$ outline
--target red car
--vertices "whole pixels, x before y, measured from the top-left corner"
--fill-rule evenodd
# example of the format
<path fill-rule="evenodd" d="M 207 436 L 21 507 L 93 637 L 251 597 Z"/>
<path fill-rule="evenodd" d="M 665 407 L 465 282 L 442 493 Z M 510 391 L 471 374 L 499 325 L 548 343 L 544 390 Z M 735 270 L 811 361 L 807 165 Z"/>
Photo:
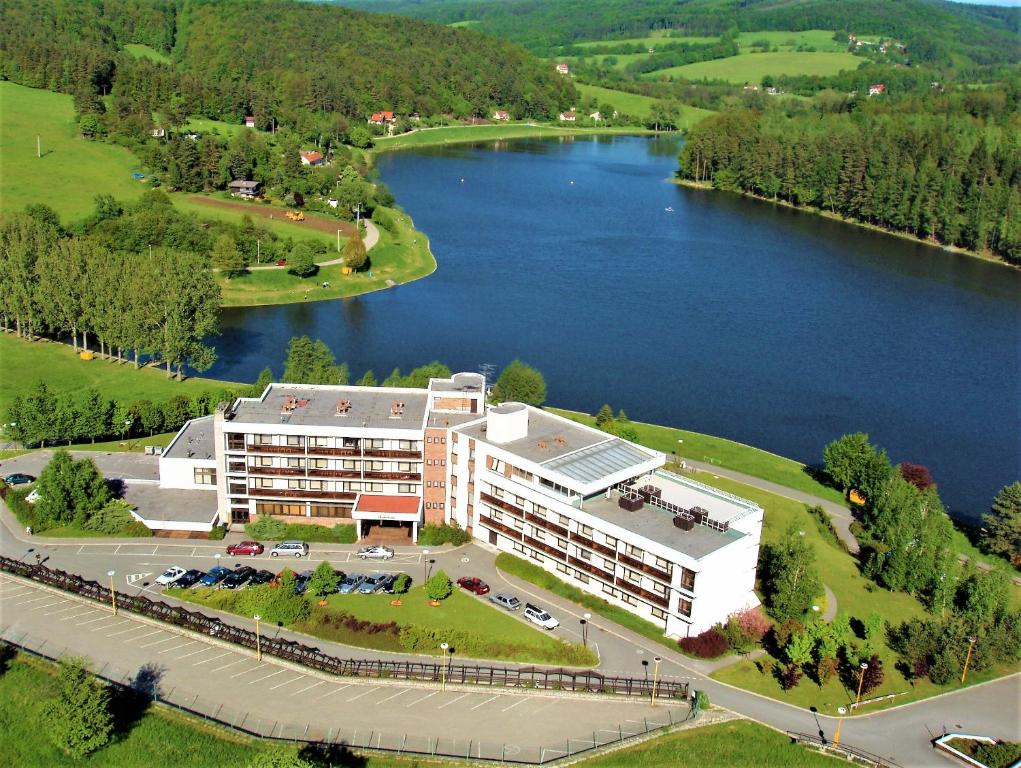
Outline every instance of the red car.
<path fill-rule="evenodd" d="M 276 261 L 276 266 L 280 267 L 285 266 L 286 266 L 287 262 L 286 258 L 282 258 Z"/>
<path fill-rule="evenodd" d="M 490 592 L 490 587 L 480 579 L 476 577 L 462 577 L 457 580 L 457 584 L 461 587 L 474 594 L 479 595 L 484 595 Z"/>
<path fill-rule="evenodd" d="M 239 543 L 228 545 L 226 551 L 228 555 L 259 555 L 264 552 L 264 548 L 263 544 L 253 541 L 244 541 Z"/>

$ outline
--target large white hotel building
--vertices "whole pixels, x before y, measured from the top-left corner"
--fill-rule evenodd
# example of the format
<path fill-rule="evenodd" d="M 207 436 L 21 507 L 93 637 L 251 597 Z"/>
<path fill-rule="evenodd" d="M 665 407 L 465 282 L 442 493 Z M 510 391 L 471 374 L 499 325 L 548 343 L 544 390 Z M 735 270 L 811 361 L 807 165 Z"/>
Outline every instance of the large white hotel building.
<path fill-rule="evenodd" d="M 161 487 L 216 490 L 218 521 L 237 527 L 267 514 L 293 523 L 356 524 L 360 540 L 402 532 L 411 545 L 423 524 L 457 523 L 480 543 L 527 558 L 571 584 L 656 623 L 670 636 L 694 635 L 735 612 L 759 604 L 753 590 L 763 514 L 756 504 L 664 470 L 665 455 L 520 402 L 486 407 L 484 377 L 462 372 L 448 379 L 432 379 L 427 389 L 271 384 L 258 398 L 240 398 L 212 416 L 188 422 L 160 458 Z"/>

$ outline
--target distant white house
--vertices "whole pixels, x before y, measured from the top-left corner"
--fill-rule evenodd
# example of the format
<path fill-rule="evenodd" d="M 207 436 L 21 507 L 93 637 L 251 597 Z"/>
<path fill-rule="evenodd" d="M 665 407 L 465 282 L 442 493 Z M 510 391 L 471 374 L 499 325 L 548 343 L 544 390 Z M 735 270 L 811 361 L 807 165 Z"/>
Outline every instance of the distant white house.
<path fill-rule="evenodd" d="M 319 151 L 310 151 L 306 152 L 304 151 L 300 153 L 301 157 L 301 161 L 303 165 L 314 166 L 322 166 L 324 163 L 324 157 Z"/>
<path fill-rule="evenodd" d="M 165 128 L 160 127 L 156 127 L 151 130 L 151 136 L 157 138 L 164 138 L 166 134 Z"/>
<path fill-rule="evenodd" d="M 254 116 L 245 116 L 244 123 L 245 127 L 250 128 L 255 128 L 256 124 Z"/>
<path fill-rule="evenodd" d="M 884 83 L 877 83 L 870 85 L 869 90 L 869 96 L 874 96 L 884 94 L 886 89 Z"/>
<path fill-rule="evenodd" d="M 576 113 L 572 111 L 566 111 L 560 113 L 559 118 L 560 121 L 571 122 L 576 122 Z"/>
<path fill-rule="evenodd" d="M 569 74 L 570 70 L 569 69 L 569 65 L 566 63 L 558 63 L 555 68 L 558 73 L 565 76 Z"/>
<path fill-rule="evenodd" d="M 589 115 L 590 119 L 594 122 L 599 122 L 603 120 L 603 117 L 599 111 L 595 111 Z"/>
<path fill-rule="evenodd" d="M 496 110 L 493 112 L 492 119 L 495 121 L 508 121 L 510 116 L 508 112 L 504 110 Z"/>

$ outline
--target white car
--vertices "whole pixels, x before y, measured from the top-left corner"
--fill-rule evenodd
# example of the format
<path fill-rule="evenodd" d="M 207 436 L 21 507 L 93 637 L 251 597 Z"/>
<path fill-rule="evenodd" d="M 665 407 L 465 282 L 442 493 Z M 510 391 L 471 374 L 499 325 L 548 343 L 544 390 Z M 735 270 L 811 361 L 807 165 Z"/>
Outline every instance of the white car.
<path fill-rule="evenodd" d="M 25 501 L 30 504 L 34 504 L 35 503 L 42 498 L 38 490 L 39 489 L 34 489 L 25 497 Z"/>
<path fill-rule="evenodd" d="M 525 605 L 524 617 L 529 621 L 548 630 L 556 629 L 559 625 L 559 621 L 554 618 L 542 608 L 529 603 Z"/>
<path fill-rule="evenodd" d="M 155 583 L 162 586 L 167 586 L 175 582 L 186 573 L 186 570 L 177 566 L 172 566 L 155 579 Z"/>
<path fill-rule="evenodd" d="M 309 547 L 307 543 L 295 540 L 287 540 L 276 544 L 270 551 L 271 557 L 286 556 L 293 556 L 298 558 L 309 555 Z"/>
<path fill-rule="evenodd" d="M 357 556 L 362 559 L 371 559 L 388 560 L 394 557 L 395 553 L 393 549 L 385 546 L 378 545 L 362 548 L 357 552 Z"/>

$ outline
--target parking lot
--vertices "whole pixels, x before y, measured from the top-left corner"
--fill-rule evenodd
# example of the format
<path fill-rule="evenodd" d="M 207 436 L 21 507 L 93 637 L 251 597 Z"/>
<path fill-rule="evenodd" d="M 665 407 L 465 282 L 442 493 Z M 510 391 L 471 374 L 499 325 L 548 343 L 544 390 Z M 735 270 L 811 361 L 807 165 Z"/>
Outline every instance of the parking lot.
<path fill-rule="evenodd" d="M 96 672 L 117 680 L 132 680 L 143 669 L 157 679 L 162 696 L 259 733 L 345 740 L 350 744 L 392 747 L 403 743 L 407 749 L 479 756 L 511 756 L 543 752 L 547 758 L 571 751 L 644 731 L 653 724 L 684 719 L 688 708 L 676 702 L 601 701 L 492 689 L 439 689 L 435 685 L 333 678 L 302 671 L 193 635 L 155 626 L 122 611 L 115 616 L 107 605 L 88 603 L 4 576 L 0 578 L 0 630 L 3 638 L 39 649 L 49 655 L 80 654 L 94 661 Z"/>
<path fill-rule="evenodd" d="M 235 562 L 278 570 L 288 567 L 299 570 L 303 569 L 308 562 L 318 563 L 325 560 L 334 564 L 355 563 L 368 570 L 395 570 L 400 566 L 421 565 L 423 557 L 419 552 L 396 553 L 393 558 L 383 561 L 359 559 L 355 550 L 341 550 L 331 549 L 326 545 L 311 544 L 308 557 L 293 558 L 285 557 L 270 557 L 268 551 L 261 555 L 226 555 L 224 543 L 199 544 L 187 543 L 154 543 L 90 543 L 74 545 L 72 552 L 77 555 L 105 557 L 112 556 L 130 556 L 158 558 L 162 562 L 192 559 L 203 559 L 207 561 L 211 558 L 222 560 L 224 565 Z M 201 564 L 190 567 L 205 568 Z"/>

